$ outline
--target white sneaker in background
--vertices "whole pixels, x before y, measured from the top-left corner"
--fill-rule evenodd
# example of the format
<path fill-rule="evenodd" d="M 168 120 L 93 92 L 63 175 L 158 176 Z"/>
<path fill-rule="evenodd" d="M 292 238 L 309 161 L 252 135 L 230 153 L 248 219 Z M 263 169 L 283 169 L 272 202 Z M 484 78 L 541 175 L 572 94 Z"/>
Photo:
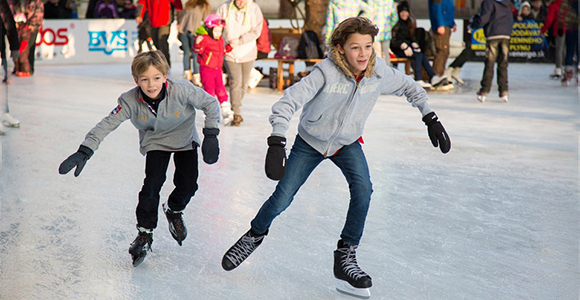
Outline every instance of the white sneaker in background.
<path fill-rule="evenodd" d="M 477 100 L 483 103 L 484 102 L 486 101 L 487 94 L 485 94 L 481 92 L 477 92 Z"/>
<path fill-rule="evenodd" d="M 200 74 L 198 72 L 197 74 L 193 74 L 192 76 L 192 80 L 191 80 L 193 84 L 199 87 L 203 87 L 201 80 Z"/>
<path fill-rule="evenodd" d="M 228 101 L 221 103 L 220 106 L 221 115 L 223 119 L 224 123 L 224 125 L 228 125 L 232 122 L 234 113 L 233 112 L 231 109 L 231 103 Z"/>
<path fill-rule="evenodd" d="M 506 92 L 501 94 L 500 95 L 500 99 L 504 102 L 508 102 L 508 98 L 509 94 Z"/>
<path fill-rule="evenodd" d="M 417 83 L 418 83 L 425 89 L 431 89 L 434 87 L 429 83 L 425 82 L 422 80 L 418 80 Z"/>
<path fill-rule="evenodd" d="M 248 87 L 251 89 L 255 88 L 263 78 L 263 74 L 259 72 L 256 68 L 251 69 L 250 78 L 248 83 Z"/>
<path fill-rule="evenodd" d="M 465 83 L 460 76 L 461 70 L 461 68 L 452 68 L 451 77 L 452 78 L 459 84 L 462 85 Z"/>

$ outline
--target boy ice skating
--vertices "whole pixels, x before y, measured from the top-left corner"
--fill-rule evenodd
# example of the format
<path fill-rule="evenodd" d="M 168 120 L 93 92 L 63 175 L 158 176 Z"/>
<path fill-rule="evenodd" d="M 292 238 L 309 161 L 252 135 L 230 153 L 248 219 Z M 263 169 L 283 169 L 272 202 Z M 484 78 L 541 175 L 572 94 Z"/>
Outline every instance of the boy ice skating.
<path fill-rule="evenodd" d="M 384 60 L 376 57 L 372 47 L 378 29 L 366 18 L 354 17 L 341 22 L 332 34 L 330 56 L 316 65 L 310 74 L 288 89 L 282 98 L 273 105 L 270 120 L 273 130 L 267 141 L 269 146 L 265 166 L 266 175 L 273 180 L 280 180 L 271 196 L 263 205 L 251 223 L 251 227 L 223 256 L 222 267 L 229 271 L 240 265 L 262 242 L 275 218 L 290 205 L 296 193 L 317 165 L 328 158 L 342 171 L 350 187 L 350 203 L 344 227 L 334 254 L 334 276 L 338 279 L 337 290 L 362 297 L 370 297 L 371 277 L 358 266 L 356 259 L 356 250 L 362 236 L 365 221 L 369 207 L 372 190 L 368 166 L 360 142 L 364 125 L 380 94 L 406 95 L 408 101 L 421 112 L 433 146 L 439 146 L 444 154 L 451 149 L 451 142 L 444 128 L 433 111 L 428 107 L 426 91 L 410 77 L 388 66 Z M 298 133 L 286 164 L 285 135 L 292 116 L 302 107 L 298 129 Z"/>
<path fill-rule="evenodd" d="M 175 188 L 162 208 L 169 222 L 169 229 L 174 239 L 181 245 L 188 234 L 182 216 L 183 211 L 197 190 L 198 166 L 197 148 L 201 143 L 195 126 L 196 110 L 202 110 L 206 116 L 203 130 L 204 138 L 201 148 L 204 162 L 211 164 L 217 162 L 219 154 L 218 136 L 219 108 L 216 100 L 200 88 L 185 80 L 175 81 L 166 79 L 169 66 L 163 54 L 159 51 L 139 53 L 133 60 L 131 68 L 134 79 L 137 86 L 119 96 L 117 107 L 88 133 L 77 152 L 68 157 L 59 167 L 59 174 L 66 174 L 76 166 L 74 175 L 78 177 L 87 161 L 98 148 L 103 139 L 123 122 L 129 119 L 139 131 L 140 145 L 140 152 L 146 156 L 145 177 L 136 210 L 138 235 L 129 248 L 129 253 L 133 256 L 133 266 L 139 265 L 151 249 L 153 229 L 157 227 L 160 191 L 165 179 L 170 158 L 172 153 L 175 166 L 174 182 Z"/>
<path fill-rule="evenodd" d="M 225 53 L 230 52 L 233 47 L 229 44 L 224 46 L 224 40 L 222 36 L 223 29 L 226 23 L 222 17 L 216 14 L 210 14 L 206 19 L 204 25 L 199 27 L 196 31 L 197 35 L 193 49 L 195 53 L 198 53 L 198 59 L 200 67 L 201 82 L 205 91 L 213 96 L 217 96 L 220 106 L 225 125 L 229 125 L 233 119 L 233 113 L 223 81 L 222 70 L 224 57 Z"/>

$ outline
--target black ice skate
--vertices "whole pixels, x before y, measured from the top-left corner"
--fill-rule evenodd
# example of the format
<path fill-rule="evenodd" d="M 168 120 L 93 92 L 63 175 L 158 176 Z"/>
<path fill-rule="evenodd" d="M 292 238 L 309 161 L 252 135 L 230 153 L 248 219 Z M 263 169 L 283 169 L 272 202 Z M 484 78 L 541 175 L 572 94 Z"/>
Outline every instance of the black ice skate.
<path fill-rule="evenodd" d="M 337 248 L 334 252 L 334 275 L 337 280 L 337 284 L 336 288 L 338 292 L 344 293 L 349 295 L 366 299 L 370 297 L 370 288 L 372 285 L 372 278 L 367 274 L 357 265 L 356 254 L 357 245 L 352 245 L 350 246 L 346 244 L 340 239 L 338 242 Z"/>
<path fill-rule="evenodd" d="M 264 238 L 268 233 L 268 229 L 263 235 L 258 235 L 249 230 L 224 254 L 222 261 L 222 267 L 227 271 L 232 270 L 241 264 L 262 242 Z"/>
<path fill-rule="evenodd" d="M 184 223 L 182 216 L 182 212 L 175 212 L 170 209 L 166 202 L 162 205 L 169 224 L 169 230 L 174 239 L 178 242 L 179 245 L 182 246 L 182 242 L 187 236 L 187 230 Z"/>
<path fill-rule="evenodd" d="M 142 228 L 137 228 L 139 229 L 139 233 L 135 240 L 132 243 L 128 251 L 131 255 L 133 260 L 133 266 L 136 267 L 142 263 L 146 256 L 148 251 L 151 251 L 151 245 L 153 241 L 152 236 L 153 235 L 151 230 Z"/>

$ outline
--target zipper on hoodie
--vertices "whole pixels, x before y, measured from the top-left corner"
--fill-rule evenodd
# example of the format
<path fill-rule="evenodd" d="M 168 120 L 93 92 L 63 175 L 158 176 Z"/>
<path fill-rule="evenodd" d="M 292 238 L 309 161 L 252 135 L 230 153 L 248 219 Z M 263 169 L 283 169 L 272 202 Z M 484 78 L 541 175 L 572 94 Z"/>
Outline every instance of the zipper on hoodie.
<path fill-rule="evenodd" d="M 327 148 L 323 155 L 326 159 L 328 157 L 328 153 L 332 144 L 342 130 L 342 128 L 344 124 L 344 119 L 345 119 L 351 105 L 353 101 L 355 95 L 359 87 L 359 82 L 356 81 L 356 79 L 352 79 L 355 81 L 355 88 L 349 99 L 345 109 L 341 112 L 340 121 L 339 127 L 338 128 L 329 141 Z M 336 152 L 331 154 L 332 155 L 336 154 Z"/>
<path fill-rule="evenodd" d="M 210 60 L 212 56 L 212 53 L 214 52 L 210 52 L 206 61 L 206 66 L 209 65 Z"/>

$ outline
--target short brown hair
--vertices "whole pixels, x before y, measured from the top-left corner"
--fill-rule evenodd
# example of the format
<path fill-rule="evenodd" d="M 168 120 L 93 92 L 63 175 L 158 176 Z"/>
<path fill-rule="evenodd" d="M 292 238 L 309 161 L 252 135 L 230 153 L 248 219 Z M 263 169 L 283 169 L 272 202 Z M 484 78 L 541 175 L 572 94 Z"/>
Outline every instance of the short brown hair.
<path fill-rule="evenodd" d="M 373 42 L 375 37 L 378 33 L 379 29 L 368 18 L 362 17 L 351 17 L 341 22 L 334 30 L 331 37 L 331 45 L 335 46 L 340 45 L 341 47 L 345 45 L 346 41 L 352 34 L 357 33 L 363 35 L 371 35 Z"/>
<path fill-rule="evenodd" d="M 153 51 L 145 52 L 140 53 L 134 57 L 131 67 L 132 76 L 136 79 L 139 76 L 144 73 L 148 70 L 150 66 L 154 66 L 158 70 L 164 75 L 167 75 L 169 69 L 169 65 L 163 53 L 158 50 Z"/>

